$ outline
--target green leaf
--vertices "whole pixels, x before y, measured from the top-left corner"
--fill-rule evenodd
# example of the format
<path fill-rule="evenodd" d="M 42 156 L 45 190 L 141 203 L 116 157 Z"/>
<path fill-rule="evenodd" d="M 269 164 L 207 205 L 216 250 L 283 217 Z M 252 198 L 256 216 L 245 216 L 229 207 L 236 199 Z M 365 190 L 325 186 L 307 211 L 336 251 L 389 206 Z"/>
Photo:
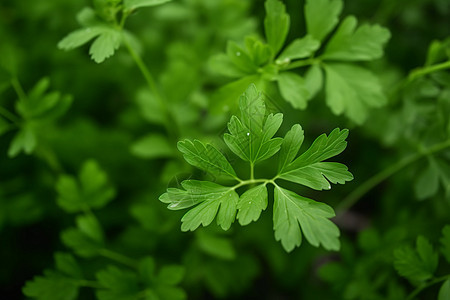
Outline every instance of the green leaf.
<path fill-rule="evenodd" d="M 177 143 L 179 151 L 183 153 L 184 159 L 190 164 L 198 168 L 215 175 L 221 176 L 225 175 L 236 179 L 236 174 L 233 168 L 223 154 L 213 146 L 210 144 L 205 144 L 198 140 L 191 141 L 186 139 Z"/>
<path fill-rule="evenodd" d="M 32 281 L 27 281 L 22 290 L 25 296 L 40 300 L 71 300 L 78 299 L 79 282 L 78 279 L 83 279 L 79 265 L 78 264 L 72 255 L 64 253 L 55 253 L 55 262 L 57 271 L 49 270 L 44 270 L 44 276 L 35 276 Z"/>
<path fill-rule="evenodd" d="M 271 47 L 274 55 L 276 55 L 282 47 L 289 31 L 290 23 L 290 17 L 286 12 L 285 5 L 281 1 L 277 0 L 267 0 L 265 3 L 266 16 L 264 21 L 264 25 L 265 33 L 268 43 Z"/>
<path fill-rule="evenodd" d="M 54 271 L 46 270 L 44 272 L 44 276 L 38 276 L 34 277 L 33 281 L 27 281 L 25 285 L 22 290 L 25 296 L 30 297 L 34 299 L 41 300 L 73 300 L 78 299 L 78 293 L 79 287 L 77 283 L 71 279 L 64 276 Z"/>
<path fill-rule="evenodd" d="M 66 275 L 71 277 L 72 278 L 77 278 L 82 279 L 83 277 L 81 269 L 78 264 L 74 257 L 70 254 L 66 253 L 57 252 L 54 256 L 56 267 L 57 270 Z"/>
<path fill-rule="evenodd" d="M 115 190 L 108 182 L 107 174 L 101 169 L 97 162 L 88 159 L 83 165 L 78 177 L 78 180 L 71 176 L 67 175 L 61 175 L 57 181 L 56 188 L 59 196 L 57 200 L 58 205 L 67 212 L 74 212 L 83 211 L 86 207 L 93 208 L 101 208 L 111 201 L 115 195 Z"/>
<path fill-rule="evenodd" d="M 319 49 L 320 45 L 320 42 L 314 39 L 310 34 L 300 39 L 296 39 L 290 43 L 280 55 L 277 59 L 277 63 L 285 63 L 297 59 L 305 58 L 311 56 L 315 51 Z"/>
<path fill-rule="evenodd" d="M 394 267 L 400 275 L 407 278 L 412 281 L 424 281 L 432 278 L 438 263 L 438 255 L 433 249 L 430 243 L 422 236 L 418 236 L 416 244 L 416 252 L 409 246 L 396 249 L 394 252 Z"/>
<path fill-rule="evenodd" d="M 256 72 L 257 70 L 257 65 L 255 65 L 252 59 L 246 51 L 236 43 L 232 41 L 228 41 L 227 46 L 227 53 L 228 57 L 235 67 L 241 71 L 245 74 L 252 74 Z"/>
<path fill-rule="evenodd" d="M 94 9 L 90 7 L 84 7 L 82 10 L 77 13 L 76 18 L 79 24 L 85 27 L 93 27 L 97 25 L 102 25 L 101 21 L 98 17 Z"/>
<path fill-rule="evenodd" d="M 106 59 L 112 56 L 116 50 L 120 47 L 122 36 L 120 32 L 115 30 L 108 30 L 104 31 L 99 37 L 98 36 L 92 44 L 89 50 L 89 55 L 90 53 L 92 59 L 97 63 L 101 63 Z"/>
<path fill-rule="evenodd" d="M 313 98 L 322 88 L 323 84 L 323 73 L 319 65 L 315 64 L 314 64 L 307 70 L 304 77 L 305 79 L 305 85 L 309 92 L 309 95 L 308 100 Z"/>
<path fill-rule="evenodd" d="M 89 214 L 90 215 L 86 215 L 78 216 L 76 219 L 77 226 L 80 231 L 85 235 L 94 241 L 99 242 L 97 243 L 102 244 L 104 240 L 103 231 L 100 224 L 96 218 L 93 215 Z"/>
<path fill-rule="evenodd" d="M 70 33 L 60 41 L 57 45 L 59 49 L 66 50 L 71 50 L 81 46 L 87 43 L 91 40 L 103 33 L 108 29 L 104 26 L 96 26 L 94 27 L 90 27 L 79 29 Z"/>
<path fill-rule="evenodd" d="M 340 234 L 336 225 L 328 219 L 335 216 L 333 209 L 327 205 L 298 195 L 293 192 L 275 185 L 275 196 L 273 222 L 274 220 L 275 239 L 281 242 L 284 248 L 287 252 L 291 252 L 296 246 L 300 246 L 302 239 L 302 232 L 310 244 L 316 247 L 322 244 L 325 249 L 338 251 L 340 247 L 340 243 L 338 238 Z"/>
<path fill-rule="evenodd" d="M 77 228 L 70 228 L 62 232 L 61 237 L 62 240 L 65 245 L 73 249 L 76 254 L 83 257 L 92 257 L 98 254 L 98 251 L 104 246 L 103 239 L 103 231 L 100 224 L 95 217 L 87 215 L 77 217 L 76 221 L 77 225 Z"/>
<path fill-rule="evenodd" d="M 246 48 L 249 56 L 255 66 L 261 66 L 267 63 L 270 59 L 272 55 L 272 51 L 269 45 L 265 44 L 257 38 L 253 37 L 246 37 L 245 42 Z"/>
<path fill-rule="evenodd" d="M 144 284 L 149 285 L 153 283 L 155 275 L 155 270 L 156 268 L 154 259 L 152 257 L 148 256 L 140 260 L 139 263 L 138 269 L 140 277 L 144 283 Z"/>
<path fill-rule="evenodd" d="M 16 109 L 23 118 L 27 120 L 33 120 L 33 123 L 43 123 L 52 121 L 64 114 L 70 106 L 72 102 L 72 97 L 67 95 L 62 95 L 56 91 L 46 93 L 47 89 L 49 88 L 50 82 L 48 78 L 45 77 L 38 81 L 28 94 L 26 98 L 16 104 Z"/>
<path fill-rule="evenodd" d="M 186 180 L 181 183 L 183 189 L 173 188 L 168 188 L 166 193 L 160 196 L 160 201 L 164 203 L 169 203 L 168 208 L 176 210 L 190 207 L 196 205 L 183 216 L 182 221 L 183 223 L 181 229 L 184 231 L 194 230 L 201 225 L 208 226 L 217 215 L 217 223 L 224 230 L 228 230 L 234 221 L 239 197 L 233 188 L 225 187 L 211 182 L 192 180 Z"/>
<path fill-rule="evenodd" d="M 277 76 L 277 80 L 280 92 L 284 99 L 291 104 L 294 108 L 299 109 L 305 109 L 307 106 L 307 102 L 310 97 L 309 92 L 304 79 L 300 76 L 294 73 L 290 72 L 282 72 Z"/>
<path fill-rule="evenodd" d="M 304 185 L 316 190 L 328 190 L 332 188 L 329 182 L 336 184 L 345 184 L 346 181 L 350 181 L 354 178 L 346 166 L 340 163 L 328 162 L 319 162 L 311 165 L 287 171 L 280 176 L 280 178 L 303 185 Z"/>
<path fill-rule="evenodd" d="M 450 225 L 447 225 L 443 228 L 442 233 L 442 237 L 440 240 L 442 247 L 441 246 L 441 251 L 448 263 L 449 262 L 450 264 Z"/>
<path fill-rule="evenodd" d="M 369 71 L 363 68 L 353 65 L 332 63 L 334 64 L 325 64 L 326 76 L 326 100 L 333 113 L 337 115 L 344 113 L 352 120 L 358 124 L 361 124 L 366 120 L 370 107 L 380 107 L 386 104 L 387 100 L 382 90 L 381 84 L 379 83 L 378 78 Z"/>
<path fill-rule="evenodd" d="M 343 8 L 343 4 L 341 0 L 307 0 L 305 7 L 305 16 L 307 28 L 307 32 L 314 38 L 319 41 L 321 41 L 334 29 L 337 24 L 339 20 L 339 16 Z"/>
<path fill-rule="evenodd" d="M 254 163 L 259 162 L 271 157 L 279 150 L 282 140 L 281 138 L 272 138 L 278 130 L 282 122 L 282 114 L 270 114 L 265 119 L 265 114 L 266 110 L 262 95 L 252 83 L 247 89 L 245 93 L 240 98 L 239 104 L 241 113 L 241 119 L 233 116 L 228 124 L 229 133 L 224 134 L 224 141 L 231 150 L 242 159 Z"/>
<path fill-rule="evenodd" d="M 418 175 L 414 189 L 416 195 L 419 200 L 423 200 L 435 195 L 439 189 L 440 171 L 434 160 L 430 159 L 430 162 L 425 169 Z"/>
<path fill-rule="evenodd" d="M 138 8 L 155 6 L 170 2 L 173 0 L 124 0 L 124 9 L 130 11 L 134 10 Z"/>
<path fill-rule="evenodd" d="M 15 136 L 12 141 L 8 150 L 8 157 L 12 158 L 18 155 L 22 151 L 27 154 L 31 154 L 37 146 L 37 139 L 33 129 L 32 129 L 30 125 L 26 124 Z"/>
<path fill-rule="evenodd" d="M 250 84 L 254 84 L 260 88 L 264 86 L 265 82 L 259 74 L 257 75 L 252 75 L 244 77 L 240 79 L 227 84 L 223 86 L 219 89 L 213 94 L 213 98 L 211 102 L 212 108 L 213 113 L 219 114 L 228 113 L 231 111 L 234 112 L 237 108 L 236 101 L 248 87 Z"/>
<path fill-rule="evenodd" d="M 165 115 L 162 108 L 160 103 L 154 95 L 147 89 L 140 89 L 136 94 L 136 101 L 139 111 L 142 115 L 144 119 L 151 123 L 158 124 L 165 124 Z"/>
<path fill-rule="evenodd" d="M 450 279 L 447 279 L 442 285 L 439 291 L 438 298 L 438 300 L 449 300 L 450 298 Z"/>
<path fill-rule="evenodd" d="M 371 25 L 365 24 L 356 29 L 357 23 L 356 17 L 348 16 L 342 23 L 334 35 L 329 42 L 322 56 L 324 60 L 360 61 L 367 61 L 376 59 L 382 57 L 383 53 L 383 48 L 390 37 L 390 31 L 378 25 Z"/>
<path fill-rule="evenodd" d="M 353 179 L 353 175 L 348 170 L 346 166 L 342 164 L 333 162 L 321 162 L 337 155 L 345 149 L 347 144 L 345 140 L 348 135 L 348 130 L 344 130 L 334 129 L 328 137 L 324 134 L 318 137 L 313 143 L 310 148 L 291 163 L 287 165 L 284 162 L 284 166 L 278 176 L 279 178 L 307 186 L 317 190 L 332 189 L 329 182 L 342 184 Z M 296 145 L 294 140 L 290 137 L 289 141 L 286 144 L 286 150 L 283 150 L 283 153 L 290 153 L 290 158 L 298 152 L 302 141 L 302 134 L 301 129 L 296 129 L 296 138 L 300 140 L 299 145 Z M 288 162 L 284 154 L 282 160 Z M 294 132 L 290 134 L 294 137 Z"/>
<path fill-rule="evenodd" d="M 304 132 L 302 128 L 298 123 L 292 126 L 291 130 L 287 132 L 284 139 L 280 149 L 279 162 L 278 169 L 278 173 L 282 173 L 289 164 L 293 161 L 297 154 L 303 142 L 304 138 Z"/>
<path fill-rule="evenodd" d="M 197 235 L 197 244 L 200 249 L 207 254 L 220 259 L 227 260 L 234 260 L 236 257 L 236 252 L 230 239 L 225 237 L 222 237 L 218 235 L 214 235 L 203 231 L 199 231 Z"/>
<path fill-rule="evenodd" d="M 96 295 L 99 300 L 136 300 L 138 297 L 139 289 L 137 277 L 135 273 L 126 270 L 120 269 L 114 266 L 109 266 L 109 267 L 96 273 L 96 276 L 99 282 L 105 289 L 99 289 L 96 291 Z"/>
<path fill-rule="evenodd" d="M 261 184 L 248 190 L 241 195 L 237 207 L 238 211 L 237 218 L 242 226 L 247 225 L 253 221 L 257 221 L 260 216 L 261 212 L 267 208 L 268 201 L 268 197 L 267 188 L 265 184 Z"/>
<path fill-rule="evenodd" d="M 209 63 L 209 67 L 214 73 L 233 78 L 240 78 L 246 76 L 247 73 L 243 71 L 238 67 L 240 66 L 236 66 L 230 58 L 228 54 L 221 53 L 211 57 L 208 62 Z"/>
<path fill-rule="evenodd" d="M 152 133 L 141 138 L 132 144 L 130 148 L 131 153 L 136 156 L 142 158 L 147 159 L 151 159 L 172 157 L 177 156 L 173 149 L 166 137 L 162 135 Z"/>
<path fill-rule="evenodd" d="M 171 285 L 171 286 L 179 284 L 183 279 L 185 275 L 185 269 L 183 266 L 175 265 L 167 265 L 162 267 L 156 278 L 159 284 L 167 285 Z"/>

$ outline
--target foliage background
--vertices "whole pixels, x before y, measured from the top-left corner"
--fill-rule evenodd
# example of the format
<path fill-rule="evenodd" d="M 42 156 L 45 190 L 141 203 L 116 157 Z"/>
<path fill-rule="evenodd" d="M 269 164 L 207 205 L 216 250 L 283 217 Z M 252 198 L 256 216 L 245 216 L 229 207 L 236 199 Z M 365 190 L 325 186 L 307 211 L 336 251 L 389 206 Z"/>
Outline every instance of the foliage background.
<path fill-rule="evenodd" d="M 186 266 L 186 274 L 181 285 L 192 299 L 226 298 L 231 299 L 261 298 L 266 299 L 399 299 L 414 288 L 398 276 L 393 266 L 393 250 L 404 244 L 413 244 L 418 235 L 423 235 L 437 246 L 442 227 L 450 221 L 449 201 L 442 186 L 435 195 L 418 202 L 414 189 L 427 159 L 420 160 L 395 174 L 363 196 L 359 202 L 335 219 L 342 232 L 342 250 L 337 254 L 304 244 L 288 255 L 273 238 L 270 214 L 266 212 L 258 223 L 243 227 L 234 225 L 230 231 L 223 232 L 214 227 L 183 234 L 179 229 L 181 214 L 169 211 L 156 199 L 168 188 L 184 178 L 203 175 L 188 166 L 177 163 L 169 164 L 167 159 L 147 159 L 130 150 L 134 142 L 150 132 L 165 133 L 162 127 L 149 123 L 139 97 L 146 85 L 125 49 L 98 66 L 88 58 L 86 46 L 70 52 L 59 51 L 55 46 L 61 38 L 77 27 L 75 14 L 89 3 L 85 1 L 4 1 L 0 3 L 0 104 L 13 111 L 17 96 L 9 83 L 13 75 L 27 91 L 42 77 L 49 76 L 52 88 L 74 97 L 69 113 L 40 132 L 42 147 L 32 155 L 21 154 L 13 160 L 6 155 L 14 132 L 7 132 L 0 137 L 0 255 L 1 259 L 0 290 L 5 299 L 23 299 L 21 289 L 26 281 L 53 265 L 53 252 L 67 250 L 60 238 L 60 231 L 74 225 L 74 215 L 63 213 L 56 203 L 55 183 L 61 172 L 75 175 L 87 159 L 95 159 L 107 174 L 118 194 L 110 204 L 96 213 L 105 231 L 109 247 L 130 257 L 154 256 L 158 265 L 179 264 Z M 426 137 L 416 134 L 442 110 L 435 105 L 433 88 L 421 81 L 398 90 L 410 70 L 424 64 L 429 44 L 434 40 L 443 40 L 450 35 L 450 7 L 447 0 L 383 1 L 364 1 L 346 0 L 342 16 L 353 14 L 362 22 L 378 23 L 388 28 L 392 35 L 383 57 L 368 66 L 378 74 L 390 101 L 386 108 L 373 111 L 365 125 L 356 126 L 345 118 L 333 116 L 323 101 L 312 101 L 306 111 L 295 110 L 283 101 L 272 99 L 289 124 L 300 122 L 310 138 L 337 127 L 350 129 L 349 146 L 340 158 L 354 174 L 355 180 L 330 192 L 304 192 L 336 208 L 342 199 L 373 175 L 414 152 Z M 225 130 L 228 114 L 214 115 L 209 111 L 214 91 L 229 81 L 213 72 L 208 63 L 211 56 L 224 51 L 227 40 L 242 41 L 244 36 L 256 32 L 262 34 L 263 2 L 231 0 L 215 1 L 186 0 L 141 11 L 131 18 L 127 26 L 141 41 L 143 57 L 170 99 L 174 99 L 184 117 L 183 137 L 217 140 Z M 301 1 L 284 1 L 291 16 L 289 41 L 305 32 Z M 82 261 L 83 270 L 88 274 L 109 264 L 106 259 Z M 420 299 L 436 299 L 438 288 L 425 290 Z M 387 122 L 385 116 L 405 115 L 406 122 Z M 419 104 L 405 109 L 402 92 Z M 83 289 L 80 299 L 90 299 L 93 295 L 89 289 Z M 442 264 L 438 272 L 448 275 L 449 265 Z M 262 166 L 263 173 L 271 166 Z"/>

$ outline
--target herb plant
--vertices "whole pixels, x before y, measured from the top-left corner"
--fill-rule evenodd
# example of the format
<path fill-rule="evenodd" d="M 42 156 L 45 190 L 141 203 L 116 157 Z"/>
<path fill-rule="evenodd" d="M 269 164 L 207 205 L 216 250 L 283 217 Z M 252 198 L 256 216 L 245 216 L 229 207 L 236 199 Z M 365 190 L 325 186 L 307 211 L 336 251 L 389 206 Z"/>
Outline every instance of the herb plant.
<path fill-rule="evenodd" d="M 2 299 L 68 300 L 211 299 L 344 299 L 349 300 L 450 299 L 450 9 L 447 0 L 390 1 L 320 0 L 276 0 L 254 1 L 228 0 L 158 0 L 18 1 L 4 0 L 0 5 L 0 222 L 1 257 L 0 288 Z"/>

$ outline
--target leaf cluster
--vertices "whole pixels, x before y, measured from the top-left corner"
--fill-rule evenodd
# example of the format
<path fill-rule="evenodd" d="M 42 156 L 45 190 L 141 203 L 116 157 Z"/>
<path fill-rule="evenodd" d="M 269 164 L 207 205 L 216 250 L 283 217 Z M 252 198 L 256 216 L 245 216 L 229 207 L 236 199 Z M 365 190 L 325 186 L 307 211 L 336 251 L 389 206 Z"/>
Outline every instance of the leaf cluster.
<path fill-rule="evenodd" d="M 228 43 L 226 53 L 213 57 L 210 67 L 220 74 L 238 79 L 220 89 L 217 94 L 215 106 L 224 107 L 232 106 L 234 95 L 233 91 L 243 89 L 250 83 L 256 83 L 260 89 L 269 90 L 268 86 L 276 84 L 282 97 L 297 109 L 306 109 L 309 100 L 315 97 L 320 90 L 325 90 L 327 104 L 335 115 L 344 114 L 357 124 L 361 124 L 367 119 L 370 109 L 383 106 L 387 101 L 378 78 L 370 71 L 359 63 L 379 59 L 383 54 L 383 47 L 390 37 L 390 32 L 381 26 L 365 24 L 358 26 L 355 16 L 347 16 L 339 25 L 339 19 L 343 6 L 342 0 L 316 0 L 306 1 L 304 12 L 307 31 L 303 37 L 295 39 L 285 46 L 286 39 L 290 28 L 290 18 L 283 3 L 278 0 L 265 1 L 266 17 L 264 21 L 265 41 L 255 37 L 246 37 L 244 47 L 232 41 Z M 306 66 L 308 68 L 300 74 L 290 70 Z"/>
<path fill-rule="evenodd" d="M 207 181 L 186 180 L 181 183 L 182 188 L 170 188 L 160 198 L 161 202 L 168 203 L 168 208 L 175 210 L 191 208 L 182 218 L 182 231 L 193 231 L 201 225 L 208 226 L 216 218 L 217 224 L 227 231 L 236 218 L 242 226 L 258 219 L 261 213 L 268 206 L 268 197 L 267 184 L 274 185 L 274 209 L 273 220 L 276 240 L 281 242 L 286 251 L 291 251 L 302 243 L 302 233 L 311 245 L 318 247 L 321 243 L 327 250 L 339 250 L 339 229 L 328 219 L 334 216 L 334 210 L 327 205 L 299 195 L 278 185 L 277 180 L 289 181 L 318 190 L 326 190 L 331 188 L 330 182 L 342 184 L 353 179 L 352 175 L 342 163 L 324 161 L 341 153 L 345 148 L 348 131 L 335 129 L 328 136 L 324 134 L 318 137 L 309 148 L 297 157 L 304 138 L 303 130 L 300 125 L 294 125 L 284 138 L 274 137 L 282 122 L 282 113 L 267 115 L 262 93 L 254 85 L 250 85 L 246 91 L 239 99 L 240 117 L 232 116 L 228 126 L 229 133 L 224 134 L 224 140 L 230 150 L 241 159 L 249 163 L 251 171 L 251 178 L 247 180 L 240 179 L 226 157 L 211 144 L 206 144 L 198 140 L 186 140 L 178 142 L 178 148 L 188 163 L 204 171 L 217 176 L 237 181 L 235 186 L 226 186 Z M 273 179 L 255 179 L 253 175 L 254 165 L 273 156 L 278 153 L 278 173 Z M 240 195 L 236 192 L 237 188 L 250 185 L 250 188 Z"/>

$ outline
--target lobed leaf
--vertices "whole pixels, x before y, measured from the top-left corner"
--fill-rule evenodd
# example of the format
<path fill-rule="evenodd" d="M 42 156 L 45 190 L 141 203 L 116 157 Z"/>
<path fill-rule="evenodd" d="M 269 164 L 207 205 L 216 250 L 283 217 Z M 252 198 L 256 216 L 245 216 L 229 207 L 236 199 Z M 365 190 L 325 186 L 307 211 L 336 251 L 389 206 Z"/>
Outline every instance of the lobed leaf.
<path fill-rule="evenodd" d="M 409 246 L 396 249 L 394 252 L 394 267 L 400 275 L 407 278 L 412 281 L 423 281 L 432 278 L 438 263 L 438 254 L 434 252 L 430 243 L 422 236 L 418 236 L 416 243 L 416 250 L 414 250 Z"/>
<path fill-rule="evenodd" d="M 277 77 L 278 86 L 281 94 L 285 100 L 291 104 L 294 108 L 299 109 L 305 109 L 307 106 L 307 102 L 310 97 L 309 91 L 304 79 L 300 76 L 294 73 L 290 72 L 281 72 Z"/>
<path fill-rule="evenodd" d="M 181 209 L 188 208 L 195 205 L 195 207 L 191 209 L 183 216 L 181 229 L 184 231 L 194 230 L 201 225 L 208 226 L 217 215 L 217 223 L 224 230 L 228 230 L 235 219 L 239 197 L 233 188 L 225 187 L 211 182 L 192 180 L 184 180 L 182 184 L 183 189 L 173 188 L 169 188 L 166 193 L 160 196 L 160 201 L 164 203 L 169 203 L 168 208 L 176 210 Z"/>
<path fill-rule="evenodd" d="M 240 225 L 244 226 L 247 225 L 253 221 L 257 221 L 260 216 L 261 212 L 267 208 L 268 201 L 268 197 L 267 188 L 265 184 L 261 184 L 248 190 L 241 195 L 237 207 L 238 211 L 237 215 Z"/>
<path fill-rule="evenodd" d="M 221 176 L 222 175 L 228 176 L 236 179 L 236 174 L 233 168 L 223 154 L 219 151 L 213 146 L 209 144 L 204 144 L 198 140 L 191 141 L 186 139 L 186 140 L 178 142 L 177 146 L 178 146 L 179 151 L 183 153 L 184 159 L 190 164 L 196 167 L 212 174 Z"/>
<path fill-rule="evenodd" d="M 274 206 L 274 213 L 273 217 L 275 236 L 276 240 L 281 242 L 284 248 L 287 252 L 291 252 L 296 246 L 300 246 L 302 239 L 302 232 L 310 244 L 316 247 L 322 244 L 325 249 L 338 251 L 340 247 L 340 243 L 338 238 L 340 234 L 337 226 L 328 219 L 335 216 L 333 209 L 328 205 L 300 196 L 293 192 L 275 185 Z"/>
<path fill-rule="evenodd" d="M 311 56 L 315 51 L 319 49 L 320 45 L 320 42 L 314 39 L 311 35 L 304 36 L 306 37 L 296 39 L 293 41 L 285 48 L 277 59 L 278 63 L 290 62 L 291 61 L 297 59 L 305 58 Z"/>
<path fill-rule="evenodd" d="M 358 124 L 362 124 L 366 120 L 370 107 L 380 107 L 388 102 L 383 92 L 380 84 L 378 78 L 369 71 L 363 68 L 357 66 L 346 64 L 331 63 L 325 65 L 326 77 L 326 98 L 327 104 L 331 109 L 334 114 L 339 115 L 344 113 L 352 120 Z"/>
<path fill-rule="evenodd" d="M 277 54 L 282 47 L 284 43 L 288 33 L 290 25 L 290 18 L 286 11 L 285 5 L 281 1 L 277 0 L 267 0 L 265 3 L 266 16 L 264 21 L 264 25 L 265 33 L 268 43 L 271 46 L 273 55 Z"/>
<path fill-rule="evenodd" d="M 312 37 L 319 41 L 321 41 L 334 29 L 337 24 L 339 20 L 339 16 L 342 10 L 343 6 L 343 2 L 340 0 L 307 0 L 305 6 L 305 16 L 307 31 Z"/>
<path fill-rule="evenodd" d="M 303 140 L 303 131 L 298 127 L 292 129 L 287 135 L 288 141 L 282 146 L 283 155 L 280 160 L 282 163 L 279 167 L 280 171 L 278 177 L 285 180 L 304 185 L 316 190 L 331 189 L 330 182 L 343 184 L 347 181 L 351 181 L 353 176 L 345 165 L 333 162 L 322 162 L 322 161 L 337 155 L 345 149 L 347 144 L 345 140 L 348 135 L 348 130 L 342 130 L 336 129 L 332 131 L 328 137 L 324 134 L 318 137 L 313 143 L 310 148 L 291 163 L 289 163 L 297 153 Z"/>
<path fill-rule="evenodd" d="M 40 300 L 73 300 L 78 299 L 79 279 L 83 279 L 81 270 L 77 262 L 72 255 L 65 253 L 55 253 L 54 258 L 55 258 L 56 270 L 45 270 L 43 276 L 35 276 L 32 281 L 27 281 L 22 290 L 25 296 Z"/>
<path fill-rule="evenodd" d="M 256 88 L 252 83 L 240 99 L 241 120 L 234 115 L 228 124 L 229 133 L 224 134 L 224 141 L 231 150 L 242 159 L 254 163 L 264 160 L 274 155 L 279 150 L 282 140 L 279 138 L 272 138 L 278 130 L 282 122 L 282 114 L 270 114 L 265 119 L 265 105 L 261 95 Z"/>
<path fill-rule="evenodd" d="M 390 37 L 390 32 L 385 28 L 378 25 L 371 25 L 365 24 L 356 29 L 357 23 L 357 19 L 352 16 L 348 16 L 342 23 L 327 45 L 322 56 L 324 60 L 360 61 L 374 60 L 383 56 L 383 48 Z"/>
<path fill-rule="evenodd" d="M 97 63 L 101 63 L 106 59 L 112 56 L 119 47 L 121 43 L 122 37 L 121 32 L 114 30 L 107 30 L 102 33 L 92 44 L 89 50 L 89 55 L 90 53 L 92 59 Z"/>
<path fill-rule="evenodd" d="M 103 33 L 108 29 L 103 26 L 96 26 L 94 27 L 90 27 L 79 29 L 70 33 L 59 42 L 57 46 L 59 49 L 66 50 L 71 50 L 81 46 L 87 43 L 91 40 Z"/>
<path fill-rule="evenodd" d="M 111 201 L 115 195 L 115 190 L 108 182 L 107 174 L 102 170 L 96 161 L 88 160 L 83 165 L 78 176 L 78 180 L 69 175 L 61 175 L 57 181 L 56 188 L 59 196 L 57 202 L 60 207 L 68 212 L 74 212 L 83 211 L 86 207 L 95 208 L 101 208 Z"/>
<path fill-rule="evenodd" d="M 99 300 L 135 300 L 138 296 L 139 291 L 138 280 L 136 274 L 132 272 L 125 270 L 119 268 L 114 266 L 109 266 L 109 267 L 96 273 L 97 281 L 105 288 L 96 290 L 96 295 Z"/>

